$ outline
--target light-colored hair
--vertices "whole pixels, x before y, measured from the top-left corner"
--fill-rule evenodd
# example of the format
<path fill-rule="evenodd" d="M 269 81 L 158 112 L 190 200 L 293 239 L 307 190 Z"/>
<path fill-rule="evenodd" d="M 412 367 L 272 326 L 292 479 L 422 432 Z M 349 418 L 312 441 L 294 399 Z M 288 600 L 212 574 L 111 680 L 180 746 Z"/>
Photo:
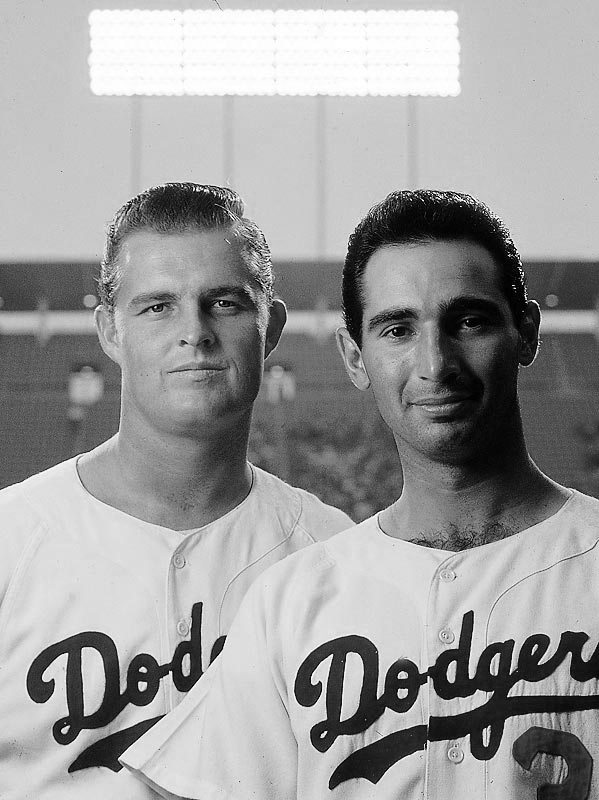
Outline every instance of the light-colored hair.
<path fill-rule="evenodd" d="M 254 222 L 244 217 L 244 202 L 236 192 L 228 188 L 184 182 L 186 183 L 168 183 L 151 188 L 133 197 L 118 210 L 108 228 L 98 282 L 98 290 L 102 305 L 110 311 L 114 310 L 115 300 L 121 278 L 121 267 L 119 259 L 123 242 L 130 235 L 138 231 L 149 230 L 162 234 L 182 233 L 191 230 L 209 230 L 229 227 L 240 244 L 241 253 L 249 270 L 261 287 L 270 305 L 273 298 L 273 275 L 270 251 L 263 233 Z"/>

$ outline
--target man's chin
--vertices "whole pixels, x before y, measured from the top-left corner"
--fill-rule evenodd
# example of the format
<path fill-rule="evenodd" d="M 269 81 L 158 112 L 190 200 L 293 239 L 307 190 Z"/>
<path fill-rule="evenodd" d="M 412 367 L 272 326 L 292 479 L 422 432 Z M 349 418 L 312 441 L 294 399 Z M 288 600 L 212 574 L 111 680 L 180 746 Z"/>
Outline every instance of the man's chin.
<path fill-rule="evenodd" d="M 211 429 L 234 424 L 235 420 L 251 416 L 252 403 L 241 404 L 224 398 L 207 398 L 200 402 L 180 402 L 169 418 L 172 428 L 183 433 L 188 433 L 194 436 L 211 433 Z"/>
<path fill-rule="evenodd" d="M 480 444 L 475 421 L 470 417 L 443 419 L 438 418 L 428 423 L 411 441 L 407 441 L 409 448 L 420 453 L 433 462 L 439 463 L 458 464 L 468 461 L 473 452 L 480 451 Z M 401 438 L 398 442 L 398 446 L 401 456 L 402 443 Z"/>

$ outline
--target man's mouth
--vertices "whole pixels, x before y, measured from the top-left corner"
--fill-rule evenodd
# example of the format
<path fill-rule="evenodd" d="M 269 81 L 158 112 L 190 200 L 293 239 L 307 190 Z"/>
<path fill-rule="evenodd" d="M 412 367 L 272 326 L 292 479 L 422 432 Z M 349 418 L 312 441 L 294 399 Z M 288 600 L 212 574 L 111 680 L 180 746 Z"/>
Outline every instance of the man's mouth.
<path fill-rule="evenodd" d="M 216 364 L 201 362 L 191 362 L 180 365 L 168 371 L 171 373 L 200 372 L 211 372 L 224 370 L 226 368 L 221 364 Z"/>
<path fill-rule="evenodd" d="M 411 404 L 421 409 L 426 413 L 430 415 L 439 417 L 452 415 L 464 409 L 472 399 L 472 396 L 468 394 L 455 394 L 451 394 L 426 396 L 412 401 Z"/>

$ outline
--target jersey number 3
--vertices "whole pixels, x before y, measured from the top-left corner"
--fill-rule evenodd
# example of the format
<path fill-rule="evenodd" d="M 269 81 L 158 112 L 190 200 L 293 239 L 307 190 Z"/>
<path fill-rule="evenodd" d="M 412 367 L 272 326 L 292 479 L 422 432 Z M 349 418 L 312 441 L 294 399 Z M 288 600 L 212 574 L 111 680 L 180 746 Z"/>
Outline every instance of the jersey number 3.
<path fill-rule="evenodd" d="M 568 770 L 566 780 L 558 784 L 542 784 L 537 791 L 537 800 L 587 800 L 589 796 L 593 764 L 593 759 L 581 741 L 572 733 L 533 726 L 514 742 L 512 752 L 515 759 L 525 770 L 529 771 L 536 756 L 542 753 L 561 757 L 565 760 Z"/>

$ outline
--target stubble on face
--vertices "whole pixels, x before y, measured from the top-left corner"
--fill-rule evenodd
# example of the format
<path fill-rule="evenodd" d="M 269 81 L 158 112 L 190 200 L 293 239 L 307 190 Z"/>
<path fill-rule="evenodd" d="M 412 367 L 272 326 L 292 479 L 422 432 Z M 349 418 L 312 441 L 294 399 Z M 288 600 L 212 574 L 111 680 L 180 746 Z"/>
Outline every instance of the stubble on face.
<path fill-rule="evenodd" d="M 485 249 L 473 243 L 436 241 L 415 245 L 384 246 L 374 253 L 365 270 L 362 356 L 379 411 L 394 435 L 401 457 L 440 463 L 457 464 L 483 459 L 504 443 L 503 439 L 521 436 L 517 395 L 518 356 L 517 347 L 518 337 L 509 306 L 499 282 L 497 265 Z"/>

